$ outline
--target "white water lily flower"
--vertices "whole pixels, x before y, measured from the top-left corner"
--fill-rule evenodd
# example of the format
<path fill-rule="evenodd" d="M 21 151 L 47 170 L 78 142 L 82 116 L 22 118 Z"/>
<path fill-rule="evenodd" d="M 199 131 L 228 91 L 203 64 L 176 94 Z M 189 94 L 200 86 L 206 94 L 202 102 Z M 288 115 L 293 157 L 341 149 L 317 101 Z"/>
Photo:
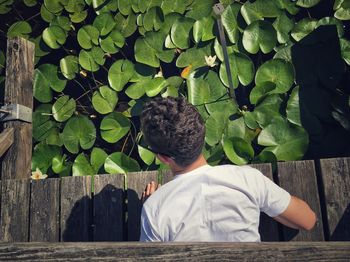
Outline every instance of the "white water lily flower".
<path fill-rule="evenodd" d="M 159 77 L 163 77 L 163 75 L 162 71 L 160 71 L 154 76 L 155 78 Z"/>
<path fill-rule="evenodd" d="M 207 65 L 210 67 L 214 67 L 216 64 L 215 62 L 217 57 L 216 56 L 215 54 L 212 58 L 212 56 L 205 56 L 205 60 Z"/>
<path fill-rule="evenodd" d="M 34 180 L 44 179 L 47 178 L 47 174 L 42 174 L 42 173 L 39 168 L 36 168 L 36 171 L 33 171 L 32 174 L 31 178 Z"/>

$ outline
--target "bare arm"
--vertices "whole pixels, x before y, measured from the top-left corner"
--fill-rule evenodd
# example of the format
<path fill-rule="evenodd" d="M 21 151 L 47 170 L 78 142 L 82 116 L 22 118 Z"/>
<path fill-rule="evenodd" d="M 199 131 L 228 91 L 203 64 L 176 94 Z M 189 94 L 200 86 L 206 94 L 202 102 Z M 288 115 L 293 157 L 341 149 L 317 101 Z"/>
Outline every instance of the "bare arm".
<path fill-rule="evenodd" d="M 315 214 L 308 204 L 302 200 L 294 196 L 292 196 L 289 204 L 286 210 L 281 214 L 273 218 L 277 221 L 289 227 L 296 229 L 311 230 L 315 224 L 317 219 Z"/>

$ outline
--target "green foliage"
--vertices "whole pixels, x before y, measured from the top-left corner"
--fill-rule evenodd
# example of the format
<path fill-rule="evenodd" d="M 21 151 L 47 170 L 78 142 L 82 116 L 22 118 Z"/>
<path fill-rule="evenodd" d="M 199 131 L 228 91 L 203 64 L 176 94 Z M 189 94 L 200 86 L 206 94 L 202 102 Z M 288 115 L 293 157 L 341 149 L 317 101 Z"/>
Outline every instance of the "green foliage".
<path fill-rule="evenodd" d="M 218 1 L 188 0 L 157 0 L 147 1 L 125 0 L 108 1 L 104 0 L 26 0 L 20 1 L 6 0 L 0 2 L 0 15 L 4 22 L 0 27 L 7 37 L 21 36 L 35 42 L 35 63 L 34 86 L 35 110 L 33 114 L 33 132 L 34 146 L 32 168 L 57 176 L 78 175 L 93 175 L 97 173 L 120 173 L 163 168 L 153 153 L 143 146 L 138 118 L 144 103 L 156 96 L 184 96 L 197 107 L 205 122 L 206 134 L 203 152 L 210 164 L 231 162 L 239 165 L 243 164 L 294 160 L 311 157 L 349 155 L 348 137 L 350 129 L 349 80 L 350 44 L 346 30 L 350 25 L 350 6 L 347 0 L 324 1 L 316 0 L 275 0 L 219 1 L 226 6 L 221 18 L 226 38 L 230 69 L 237 100 L 231 97 L 233 90 L 229 90 L 228 78 L 216 18 L 212 13 L 212 6 Z M 4 40 L 0 52 L 0 85 L 4 78 L 5 71 Z"/>

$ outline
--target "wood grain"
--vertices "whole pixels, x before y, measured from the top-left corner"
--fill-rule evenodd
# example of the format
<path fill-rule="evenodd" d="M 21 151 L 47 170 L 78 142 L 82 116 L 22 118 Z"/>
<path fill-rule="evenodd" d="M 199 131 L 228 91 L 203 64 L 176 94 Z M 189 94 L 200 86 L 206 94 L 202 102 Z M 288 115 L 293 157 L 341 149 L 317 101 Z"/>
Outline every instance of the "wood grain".
<path fill-rule="evenodd" d="M 261 241 L 278 241 L 280 240 L 278 227 L 278 223 L 273 219 L 264 213 L 261 213 L 260 218 L 259 228 L 259 232 L 261 236 Z M 273 181 L 274 181 L 272 172 L 272 168 L 271 164 L 251 164 L 250 166 L 259 170 L 260 172 Z"/>
<path fill-rule="evenodd" d="M 5 92 L 4 101 L 5 104 L 20 104 L 33 109 L 33 84 L 32 86 L 34 67 L 34 44 L 31 42 L 22 38 L 13 38 L 8 40 L 7 44 Z M 14 128 L 14 142 L 7 152 L 3 159 L 1 177 L 2 179 L 25 178 L 30 178 L 32 151 L 32 124 L 19 121 L 9 121 L 4 123 L 4 128 Z"/>
<path fill-rule="evenodd" d="M 350 253 L 350 242 L 291 242 L 287 243 L 283 242 L 277 243 L 272 242 L 268 243 L 132 243 L 128 242 L 120 243 L 103 243 L 98 243 L 0 243 L 0 261 L 6 261 L 19 259 L 23 261 L 133 261 L 242 261 L 322 261 L 326 262 L 333 261 L 349 261 Z"/>
<path fill-rule="evenodd" d="M 61 210 L 60 219 L 61 237 L 61 241 L 92 241 L 92 218 L 91 195 L 91 177 L 87 176 L 83 176 L 81 177 L 67 177 L 61 179 Z"/>
<path fill-rule="evenodd" d="M 285 240 L 300 241 L 323 241 L 324 239 L 323 227 L 318 189 L 316 175 L 314 161 L 309 160 L 305 161 L 278 162 L 278 175 L 279 185 L 291 194 L 300 198 L 307 202 L 315 213 L 319 221 L 311 231 L 300 231 L 284 227 L 283 228 L 283 235 Z"/>
<path fill-rule="evenodd" d="M 59 219 L 60 191 L 59 187 L 60 183 L 60 179 L 56 178 L 49 178 L 51 179 L 40 180 L 36 180 L 32 181 L 31 188 L 30 218 L 30 231 L 29 233 L 31 242 L 55 242 L 59 241 Z"/>
<path fill-rule="evenodd" d="M 335 241 L 350 241 L 350 158 L 339 158 L 335 159 L 326 159 L 320 160 L 320 169 L 323 183 L 324 195 L 327 218 L 329 233 L 328 239 Z"/>
<path fill-rule="evenodd" d="M 0 233 L 0 241 L 6 241 L 10 242 L 21 241 L 28 241 L 29 215 L 30 186 L 30 180 L 28 179 L 26 180 L 2 180 L 1 191 L 1 210 Z"/>
<path fill-rule="evenodd" d="M 124 235 L 123 231 L 125 226 L 124 215 L 125 210 L 124 193 L 124 175 L 100 175 L 94 177 L 94 187 L 93 206 L 94 220 L 93 241 L 122 241 Z"/>
<path fill-rule="evenodd" d="M 157 181 L 158 171 L 151 171 L 149 172 L 143 172 L 131 173 L 127 174 L 127 205 L 127 216 L 128 238 L 129 241 L 138 241 L 140 236 L 140 220 L 142 205 L 141 199 L 143 191 L 144 191 L 147 184 L 152 181 Z"/>
<path fill-rule="evenodd" d="M 0 157 L 4 156 L 3 155 L 13 143 L 14 139 L 14 129 L 12 128 L 6 128 L 0 135 Z"/>

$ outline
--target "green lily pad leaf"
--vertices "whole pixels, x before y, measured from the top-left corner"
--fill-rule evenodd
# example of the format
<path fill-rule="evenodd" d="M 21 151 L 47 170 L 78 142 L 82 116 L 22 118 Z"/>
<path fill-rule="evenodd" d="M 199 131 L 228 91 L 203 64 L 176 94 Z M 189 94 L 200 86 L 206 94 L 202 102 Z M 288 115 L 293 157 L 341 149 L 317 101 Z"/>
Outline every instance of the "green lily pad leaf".
<path fill-rule="evenodd" d="M 84 21 L 87 17 L 88 13 L 87 10 L 84 10 L 80 12 L 76 12 L 72 14 L 69 14 L 70 20 L 74 23 L 80 23 Z"/>
<path fill-rule="evenodd" d="M 223 148 L 225 153 L 229 160 L 235 164 L 239 165 L 243 165 L 247 164 L 251 161 L 254 156 L 254 150 L 251 145 L 250 143 L 239 137 L 231 137 L 233 138 L 228 138 L 224 139 L 223 144 Z"/>
<path fill-rule="evenodd" d="M 270 151 L 262 151 L 260 154 L 255 157 L 252 161 L 252 163 L 271 163 L 272 165 L 272 170 L 276 170 L 277 166 L 277 159 L 275 155 Z"/>
<path fill-rule="evenodd" d="M 50 26 L 58 26 L 62 28 L 62 29 L 66 31 L 70 31 L 72 28 L 72 24 L 68 17 L 64 16 L 57 16 L 51 21 Z"/>
<path fill-rule="evenodd" d="M 296 4 L 299 6 L 306 8 L 309 8 L 314 6 L 318 4 L 321 0 L 298 0 Z"/>
<path fill-rule="evenodd" d="M 4 0 L 6 1 L 2 1 L 0 4 L 0 15 L 5 14 L 12 10 L 11 5 L 13 4 L 14 0 Z"/>
<path fill-rule="evenodd" d="M 95 126 L 89 118 L 85 116 L 77 116 L 69 119 L 63 130 L 62 137 L 64 145 L 69 152 L 75 154 L 79 152 L 79 144 L 82 149 L 87 149 L 91 148 L 94 144 L 96 139 L 96 131 Z"/>
<path fill-rule="evenodd" d="M 134 74 L 130 80 L 130 82 L 137 82 L 142 81 L 142 80 L 151 78 L 155 76 L 157 72 L 155 68 L 149 66 L 141 63 L 136 63 L 134 68 L 135 70 Z"/>
<path fill-rule="evenodd" d="M 69 80 L 70 80 L 74 79 L 79 70 L 78 63 L 79 65 L 78 58 L 78 57 L 71 55 L 65 57 L 60 60 L 60 68 L 63 75 Z"/>
<path fill-rule="evenodd" d="M 61 155 L 61 148 L 57 146 L 48 145 L 42 142 L 38 144 L 34 147 L 34 149 L 32 159 L 32 170 L 36 170 L 36 168 L 39 168 L 42 173 L 46 174 L 49 168 L 51 167 L 53 158 L 58 155 Z"/>
<path fill-rule="evenodd" d="M 100 39 L 100 43 L 101 47 L 104 51 L 108 53 L 113 54 L 119 51 L 119 48 L 123 47 L 125 42 L 125 39 L 123 35 L 117 30 L 113 30 L 106 38 L 102 39 Z"/>
<path fill-rule="evenodd" d="M 222 47 L 219 42 L 218 39 L 215 39 L 214 43 L 214 47 L 215 53 L 217 56 L 219 60 L 223 62 L 224 60 L 223 50 Z M 231 53 L 235 52 L 239 53 L 240 51 L 238 47 L 238 45 L 228 45 L 227 48 L 227 53 L 229 54 L 233 54 Z"/>
<path fill-rule="evenodd" d="M 93 26 L 91 25 L 86 25 L 79 29 L 77 36 L 77 40 L 78 40 L 80 46 L 85 49 L 89 49 L 93 47 L 93 45 L 98 45 L 99 43 L 99 30 Z"/>
<path fill-rule="evenodd" d="M 276 94 L 272 94 L 265 97 L 262 102 L 259 103 L 255 108 L 253 114 L 255 118 L 255 121 L 263 128 L 264 128 L 271 123 L 271 120 L 275 117 L 280 117 L 281 114 L 280 111 L 281 106 L 282 102 L 280 95 Z M 247 121 L 246 124 L 248 124 Z"/>
<path fill-rule="evenodd" d="M 220 142 L 223 134 L 223 132 L 226 126 L 226 123 L 228 119 L 226 114 L 221 112 L 213 112 L 206 121 L 205 124 L 206 131 L 205 140 L 208 145 L 213 146 Z"/>
<path fill-rule="evenodd" d="M 259 116 L 259 111 L 256 110 L 256 112 L 252 112 L 248 111 L 243 114 L 244 121 L 247 127 L 252 130 L 259 130 L 260 128 L 260 126 L 256 119 L 258 118 L 255 116 Z M 262 111 L 263 112 L 265 112 L 261 109 L 265 108 L 263 106 L 263 108 L 259 108 L 260 110 L 260 115 Z"/>
<path fill-rule="evenodd" d="M 172 26 L 175 22 L 177 20 L 182 16 L 178 13 L 169 13 L 171 14 L 167 14 L 164 18 L 164 21 L 159 31 L 160 33 L 161 31 L 164 35 L 168 35 L 170 32 Z"/>
<path fill-rule="evenodd" d="M 196 43 L 200 42 L 201 41 L 207 41 L 212 39 L 215 38 L 214 31 L 213 33 L 214 27 L 214 18 L 210 16 L 209 17 L 205 17 L 201 19 L 196 21 L 193 26 L 193 37 Z"/>
<path fill-rule="evenodd" d="M 74 13 L 83 11 L 85 7 L 85 1 L 83 0 L 75 0 L 73 1 L 67 1 L 67 4 L 64 5 L 64 7 L 67 12 Z"/>
<path fill-rule="evenodd" d="M 276 19 L 274 23 L 273 24 L 274 27 L 277 32 L 277 38 L 279 43 L 283 44 L 288 42 L 289 40 L 289 34 L 291 30 L 292 30 L 294 26 L 294 22 L 287 16 L 285 12 L 282 12 Z"/>
<path fill-rule="evenodd" d="M 101 114 L 105 114 L 109 113 L 113 111 L 118 101 L 118 99 L 117 92 L 111 89 L 107 86 L 101 86 L 98 91 L 95 91 L 92 97 L 92 103 L 95 110 Z"/>
<path fill-rule="evenodd" d="M 223 25 L 227 33 L 227 35 L 231 43 L 237 43 L 240 35 L 239 27 L 238 25 L 237 18 L 239 14 L 241 8 L 241 4 L 235 3 L 234 4 L 227 6 L 221 16 L 222 22 Z"/>
<path fill-rule="evenodd" d="M 224 154 L 223 149 L 221 144 L 217 144 L 217 145 L 213 147 L 206 145 L 205 146 L 203 150 L 203 154 L 209 165 L 215 166 L 219 164 L 224 156 Z"/>
<path fill-rule="evenodd" d="M 97 174 L 100 168 L 104 165 L 105 161 L 108 156 L 106 152 L 102 149 L 97 147 L 94 147 L 92 150 L 90 159 L 91 165 L 93 169 L 95 174 Z"/>
<path fill-rule="evenodd" d="M 67 155 L 63 154 L 65 155 L 56 155 L 52 160 L 52 169 L 54 173 L 58 174 L 62 173 L 66 171 L 66 169 L 72 167 L 66 162 L 67 156 Z"/>
<path fill-rule="evenodd" d="M 179 67 L 186 67 L 190 65 L 191 65 L 193 69 L 206 65 L 205 58 L 205 56 L 207 56 L 211 55 L 211 45 L 204 45 L 206 46 L 200 48 L 196 47 L 190 48 L 180 54 L 176 61 L 176 66 Z"/>
<path fill-rule="evenodd" d="M 125 174 L 131 172 L 135 172 L 140 171 L 140 167 L 136 160 L 133 159 L 121 152 L 117 152 L 108 156 L 105 162 L 104 167 L 107 172 L 111 174 Z"/>
<path fill-rule="evenodd" d="M 155 154 L 153 153 L 149 150 L 139 145 L 138 146 L 138 151 L 139 155 L 143 162 L 144 162 L 148 165 L 150 165 L 154 162 L 155 158 Z"/>
<path fill-rule="evenodd" d="M 146 31 L 150 31 L 154 29 L 156 31 L 158 31 L 161 27 L 164 21 L 164 16 L 162 10 L 162 9 L 157 6 L 158 7 L 153 7 L 147 10 L 143 17 L 143 26 Z"/>
<path fill-rule="evenodd" d="M 255 83 L 259 86 L 266 82 L 275 83 L 276 87 L 273 93 L 284 93 L 288 91 L 294 82 L 294 78 L 295 74 L 293 65 L 291 63 L 281 59 L 273 59 L 266 62 L 259 67 L 256 73 L 255 78 Z"/>
<path fill-rule="evenodd" d="M 113 29 L 116 23 L 115 22 L 113 17 L 111 13 L 104 13 L 99 15 L 95 18 L 95 19 L 93 23 L 94 28 L 98 29 L 99 32 L 101 36 L 104 36 L 110 33 Z"/>
<path fill-rule="evenodd" d="M 56 15 L 50 12 L 45 6 L 46 5 L 41 5 L 40 13 L 43 20 L 49 23 L 56 17 Z"/>
<path fill-rule="evenodd" d="M 179 95 L 179 91 L 177 87 L 171 86 L 169 86 L 167 87 L 165 92 L 162 92 L 161 96 L 164 98 L 169 97 L 178 97 Z"/>
<path fill-rule="evenodd" d="M 44 0 L 44 4 L 48 11 L 49 11 L 54 14 L 56 14 L 63 10 L 63 6 L 60 0 Z"/>
<path fill-rule="evenodd" d="M 294 27 L 291 32 L 291 36 L 297 41 L 299 41 L 314 30 L 316 28 L 317 24 L 317 20 L 309 18 L 305 18 L 301 20 L 294 26 Z"/>
<path fill-rule="evenodd" d="M 135 83 L 131 85 L 125 90 L 125 94 L 131 98 L 134 99 L 138 99 L 142 97 L 145 93 L 145 84 L 149 83 L 148 82 L 147 80 L 142 80 L 140 81 Z"/>
<path fill-rule="evenodd" d="M 257 86 L 256 86 L 252 89 L 249 97 L 252 104 L 257 104 L 261 99 L 262 98 L 269 94 L 274 93 L 272 92 L 276 89 L 276 85 L 274 83 L 270 82 L 264 82 Z"/>
<path fill-rule="evenodd" d="M 233 120 L 234 121 L 227 120 L 227 124 L 224 133 L 224 138 L 240 137 L 241 138 L 248 142 L 251 142 L 255 137 L 255 131 L 247 127 L 244 117 L 240 117 L 240 118 Z"/>
<path fill-rule="evenodd" d="M 134 68 L 134 64 L 128 60 L 118 60 L 111 66 L 108 72 L 108 78 L 109 84 L 113 89 L 117 91 L 121 91 L 123 88 L 129 81 L 134 74 L 135 70 Z"/>
<path fill-rule="evenodd" d="M 33 137 L 35 141 L 42 141 L 46 139 L 49 136 L 52 129 L 56 128 L 56 123 L 50 119 L 52 105 L 50 104 L 40 104 L 33 113 L 32 117 L 33 119 Z"/>
<path fill-rule="evenodd" d="M 160 63 L 158 58 L 156 55 L 156 50 L 151 47 L 146 43 L 145 39 L 138 38 L 135 43 L 134 49 L 135 53 L 135 57 L 136 61 L 153 67 L 159 67 Z"/>
<path fill-rule="evenodd" d="M 16 22 L 10 26 L 7 32 L 7 37 L 14 37 L 19 36 L 24 38 L 28 38 L 30 33 L 32 32 L 32 29 L 29 23 L 25 21 L 18 21 L 20 22 Z"/>
<path fill-rule="evenodd" d="M 144 40 L 148 46 L 154 49 L 154 52 L 157 58 L 167 63 L 170 63 L 173 59 L 175 54 L 175 50 L 168 50 L 164 48 L 165 37 L 167 36 L 161 32 L 147 32 L 146 31 Z"/>
<path fill-rule="evenodd" d="M 321 19 L 317 22 L 316 28 L 322 25 L 336 25 L 337 29 L 338 37 L 341 38 L 344 34 L 344 32 L 343 23 L 337 19 L 333 17 L 325 17 Z"/>
<path fill-rule="evenodd" d="M 195 21 L 190 18 L 182 17 L 178 19 L 177 19 L 171 28 L 171 39 L 175 46 L 176 46 L 181 49 L 185 49 L 189 48 L 190 44 L 190 38 L 189 38 L 191 30 Z"/>
<path fill-rule="evenodd" d="M 55 120 L 59 122 L 63 122 L 69 119 L 73 114 L 76 109 L 76 103 L 74 99 L 73 98 L 69 99 L 69 96 L 64 95 L 66 96 L 61 96 L 54 104 L 52 108 L 52 113 Z"/>
<path fill-rule="evenodd" d="M 79 54 L 79 64 L 85 69 L 92 72 L 99 70 L 100 66 L 98 65 L 103 65 L 105 61 L 104 53 L 102 49 L 99 47 L 94 47 L 90 50 L 92 51 L 81 50 Z"/>
<path fill-rule="evenodd" d="M 170 35 L 167 35 L 165 41 L 164 46 L 165 44 L 165 47 L 169 49 L 173 49 L 176 48 L 176 47 L 172 41 Z"/>
<path fill-rule="evenodd" d="M 186 12 L 186 7 L 187 7 L 190 1 L 176 0 L 164 0 L 163 2 L 162 0 L 161 8 L 165 16 L 166 14 L 173 13 L 184 14 L 185 10 Z"/>
<path fill-rule="evenodd" d="M 301 122 L 300 113 L 299 93 L 299 86 L 295 87 L 290 95 L 289 99 L 288 99 L 286 111 L 287 117 L 288 120 L 292 123 L 299 126 L 302 126 Z"/>
<path fill-rule="evenodd" d="M 50 64 L 43 64 L 36 69 L 34 74 L 33 93 L 34 97 L 39 101 L 43 103 L 51 102 L 52 98 L 52 90 L 57 91 L 55 92 L 60 92 L 64 89 L 66 84 L 66 80 L 62 80 L 58 77 L 57 66 Z"/>
<path fill-rule="evenodd" d="M 258 0 L 253 2 L 249 2 L 249 1 L 245 2 L 241 9 L 241 13 L 244 19 L 248 25 L 255 21 L 260 20 L 261 20 L 265 17 L 277 17 L 281 11 L 275 3 L 275 1 L 263 0 Z"/>
<path fill-rule="evenodd" d="M 129 37 L 130 36 L 135 32 L 137 28 L 136 19 L 136 15 L 132 12 L 125 18 L 121 13 L 117 13 L 115 17 L 114 17 L 116 24 L 115 30 L 116 29 L 122 33 L 125 38 Z"/>
<path fill-rule="evenodd" d="M 341 52 L 342 57 L 349 66 L 350 64 L 350 41 L 347 40 L 342 38 L 341 40 L 340 38 L 340 42 Z"/>
<path fill-rule="evenodd" d="M 292 160 L 301 159 L 305 153 L 308 147 L 308 141 L 309 143 L 307 132 L 301 127 L 294 125 L 290 123 L 286 120 L 280 117 L 276 117 L 265 129 L 263 129 L 258 137 L 258 144 L 264 146 L 268 146 L 263 151 L 269 151 L 275 154 L 278 160 L 290 161 Z"/>
<path fill-rule="evenodd" d="M 132 0 L 118 0 L 118 8 L 120 12 L 124 15 L 127 15 L 132 12 L 132 10 L 131 6 Z"/>
<path fill-rule="evenodd" d="M 192 18 L 193 19 L 198 20 L 204 17 L 210 16 L 211 12 L 212 12 L 212 8 L 216 2 L 215 0 L 205 0 L 207 1 L 199 0 L 193 0 L 190 6 L 188 6 L 188 10 L 190 10 L 186 13 L 186 17 Z"/>
<path fill-rule="evenodd" d="M 121 113 L 117 112 L 112 112 L 104 118 L 101 122 L 100 128 L 101 132 L 101 137 L 106 141 L 110 143 L 115 143 L 118 141 L 128 133 L 130 129 L 131 123 L 130 125 L 130 120 Z"/>
<path fill-rule="evenodd" d="M 339 6 L 336 6 L 336 1 L 334 4 L 334 11 L 335 9 L 334 17 L 340 20 L 350 20 L 350 7 L 347 1 L 342 1 L 340 5 L 339 3 Z"/>
<path fill-rule="evenodd" d="M 283 10 L 287 10 L 290 14 L 295 15 L 299 12 L 299 8 L 296 6 L 296 2 L 295 1 L 283 0 L 276 0 L 278 1 L 274 1 L 276 5 L 279 8 Z"/>
<path fill-rule="evenodd" d="M 63 142 L 60 135 L 60 130 L 57 124 L 55 122 L 55 127 L 50 129 L 48 132 L 48 134 L 45 140 L 48 145 L 52 145 L 63 146 Z"/>
<path fill-rule="evenodd" d="M 148 84 L 145 84 L 145 91 L 148 97 L 153 97 L 159 94 L 168 84 L 166 80 L 162 77 L 155 77 L 157 78 L 146 80 Z"/>
<path fill-rule="evenodd" d="M 252 81 L 253 80 L 255 71 L 253 62 L 251 60 L 247 55 L 240 53 L 235 53 L 230 54 L 229 57 L 230 70 L 234 88 L 238 88 L 239 82 L 243 85 L 245 86 L 249 85 Z M 219 73 L 221 81 L 227 86 L 229 87 L 227 74 L 225 65 L 223 62 L 220 66 L 220 70 Z"/>
<path fill-rule="evenodd" d="M 248 52 L 252 54 L 256 54 L 260 50 L 265 54 L 271 52 L 275 46 L 277 42 L 277 36 L 276 31 L 273 26 L 269 22 L 265 21 L 254 21 L 244 30 L 242 42 L 244 47 Z"/>
<path fill-rule="evenodd" d="M 289 44 L 281 46 L 275 48 L 276 53 L 273 58 L 276 59 L 282 59 L 289 62 L 293 62 L 292 61 L 291 49 L 293 45 L 294 44 L 290 43 Z"/>
<path fill-rule="evenodd" d="M 72 168 L 72 175 L 75 176 L 91 176 L 95 175 L 95 171 L 94 170 L 90 164 L 84 153 L 82 153 L 78 155 L 74 161 Z"/>
<path fill-rule="evenodd" d="M 110 12 L 115 12 L 118 8 L 118 1 L 99 0 L 98 0 L 85 0 L 85 2 L 91 1 L 93 7 L 96 13 L 97 14 L 99 15 L 103 13 Z"/>
<path fill-rule="evenodd" d="M 29 40 L 33 42 L 34 42 L 35 46 L 35 57 L 36 59 L 40 59 L 40 57 L 42 57 L 48 54 L 49 54 L 51 49 L 46 45 L 42 39 L 41 35 L 36 38 L 32 39 Z"/>
<path fill-rule="evenodd" d="M 200 105 L 204 105 L 204 103 L 208 102 L 210 97 L 210 87 L 208 83 L 205 80 L 203 76 L 197 76 L 199 75 L 198 71 L 194 71 L 194 72 L 190 74 L 188 80 L 187 78 L 188 95 L 188 99 L 190 103 L 197 106 Z"/>
<path fill-rule="evenodd" d="M 49 47 L 53 49 L 57 49 L 61 47 L 65 42 L 67 37 L 66 32 L 66 31 L 59 26 L 50 26 L 43 31 L 42 36 L 42 37 L 44 41 Z"/>

